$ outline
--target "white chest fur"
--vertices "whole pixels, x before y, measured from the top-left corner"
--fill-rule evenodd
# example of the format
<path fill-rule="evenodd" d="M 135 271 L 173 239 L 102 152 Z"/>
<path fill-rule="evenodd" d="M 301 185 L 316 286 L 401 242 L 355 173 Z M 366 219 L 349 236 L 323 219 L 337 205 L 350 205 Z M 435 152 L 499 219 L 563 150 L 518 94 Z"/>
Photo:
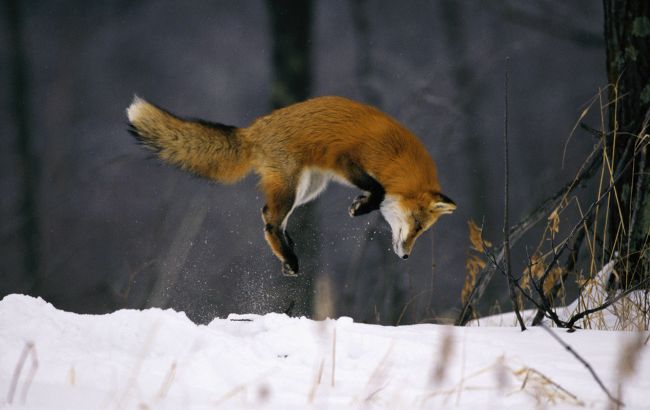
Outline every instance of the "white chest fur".
<path fill-rule="evenodd" d="M 294 209 L 299 206 L 309 202 L 313 200 L 324 191 L 331 180 L 335 180 L 335 181 L 345 185 L 351 186 L 351 184 L 345 179 L 331 171 L 314 168 L 307 168 L 301 173 L 297 187 L 295 199 L 291 209 L 283 221 L 282 228 L 286 230 L 286 225 L 289 217 Z"/>

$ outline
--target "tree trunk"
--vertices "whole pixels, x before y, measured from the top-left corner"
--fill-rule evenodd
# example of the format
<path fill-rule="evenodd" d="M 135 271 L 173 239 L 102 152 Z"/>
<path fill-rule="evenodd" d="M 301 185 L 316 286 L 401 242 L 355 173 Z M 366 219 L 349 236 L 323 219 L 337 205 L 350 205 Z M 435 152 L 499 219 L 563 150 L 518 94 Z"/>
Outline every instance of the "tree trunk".
<path fill-rule="evenodd" d="M 646 0 L 604 0 L 606 59 L 609 87 L 609 132 L 607 146 L 608 160 L 614 163 L 612 169 L 634 157 L 634 164 L 628 168 L 616 185 L 616 195 L 612 195 L 609 208 L 610 219 L 609 223 L 608 242 L 612 251 L 617 251 L 620 258 L 618 271 L 622 276 L 620 285 L 625 287 L 646 277 L 650 269 L 650 245 L 647 240 L 650 229 L 650 198 L 648 194 L 650 165 L 645 147 L 648 142 L 648 119 L 650 104 L 650 2 Z"/>
<path fill-rule="evenodd" d="M 408 299 L 404 278 L 406 266 L 400 260 L 387 252 L 392 247 L 389 235 L 373 235 L 386 223 L 382 217 L 373 217 L 360 246 L 360 250 L 346 272 L 347 278 L 351 285 L 347 287 L 342 296 L 348 301 L 346 308 L 353 313 L 355 318 L 363 318 L 367 322 L 394 325 L 399 319 Z M 350 3 L 350 9 L 355 39 L 356 57 L 356 78 L 363 102 L 383 109 L 382 95 L 375 85 L 372 54 L 372 40 L 368 15 L 371 8 L 367 0 L 355 0 Z M 375 259 L 376 266 L 372 266 L 362 259 L 366 255 L 369 247 L 377 249 L 382 259 Z M 413 309 L 409 309 L 407 313 L 410 317 L 401 318 L 407 322 L 414 318 Z M 380 271 L 382 280 L 376 279 Z M 370 297 L 374 303 L 367 303 Z"/>
<path fill-rule="evenodd" d="M 488 194 L 493 189 L 486 184 L 486 179 L 479 176 L 491 167 L 486 162 L 485 154 L 486 148 L 485 134 L 482 134 L 478 119 L 483 93 L 481 87 L 477 86 L 475 81 L 476 74 L 471 59 L 471 53 L 468 49 L 468 32 L 466 22 L 468 18 L 465 11 L 464 3 L 456 0 L 443 0 L 439 4 L 444 45 L 450 62 L 450 72 L 455 91 L 454 102 L 462 114 L 458 126 L 468 164 L 472 164 L 469 177 L 470 202 L 466 205 L 471 215 L 476 215 L 478 220 L 492 217 L 491 202 L 487 200 Z"/>
<path fill-rule="evenodd" d="M 270 14 L 273 44 L 272 58 L 273 74 L 271 96 L 271 102 L 272 108 L 277 109 L 304 100 L 310 95 L 311 77 L 310 51 L 311 35 L 311 23 L 312 5 L 311 1 L 295 0 L 268 0 Z"/>
<path fill-rule="evenodd" d="M 34 151 L 29 119 L 29 94 L 27 58 L 25 52 L 26 48 L 23 35 L 24 20 L 21 9 L 22 3 L 17 0 L 8 0 L 6 3 L 7 19 L 10 37 L 11 57 L 11 102 L 13 106 L 16 131 L 16 147 L 18 163 L 18 177 L 22 179 L 22 189 L 20 200 L 20 216 L 22 231 L 24 259 L 23 268 L 29 284 L 29 289 L 32 294 L 38 294 L 41 288 L 39 226 L 37 215 L 38 175 L 38 160 Z"/>
<path fill-rule="evenodd" d="M 271 104 L 274 110 L 306 99 L 310 96 L 311 76 L 311 40 L 312 4 L 311 0 L 268 0 L 268 7 L 271 23 L 273 47 L 272 56 L 273 73 L 272 77 Z M 281 278 L 286 282 L 284 303 L 287 314 L 311 316 L 314 282 L 319 253 L 318 224 L 317 210 L 313 202 L 296 210 L 292 215 L 288 229 L 296 245 L 296 250 L 300 263 L 300 274 L 297 278 L 289 277 Z"/>

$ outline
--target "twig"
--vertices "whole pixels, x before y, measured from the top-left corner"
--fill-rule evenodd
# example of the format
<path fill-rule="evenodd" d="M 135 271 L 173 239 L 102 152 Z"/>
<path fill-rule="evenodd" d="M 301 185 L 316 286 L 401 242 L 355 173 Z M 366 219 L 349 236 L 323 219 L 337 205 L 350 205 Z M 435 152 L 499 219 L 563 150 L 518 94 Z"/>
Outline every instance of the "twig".
<path fill-rule="evenodd" d="M 547 270 L 552 269 L 553 265 L 557 262 L 563 251 L 567 249 L 569 240 L 577 233 L 579 228 L 590 218 L 592 213 L 601 202 L 606 198 L 615 186 L 617 181 L 621 178 L 633 161 L 629 159 L 626 164 L 621 167 L 620 171 L 613 180 L 609 188 L 603 192 L 599 198 L 589 206 L 582 219 L 576 223 L 568 235 L 559 246 L 560 248 L 558 252 L 554 250 L 554 255 L 552 260 L 547 267 Z M 544 310 L 553 317 L 557 317 L 550 307 L 548 300 L 543 293 L 543 290 L 538 289 Z M 552 319 L 558 326 L 572 328 L 575 321 L 563 322 L 563 321 Z M 571 326 L 567 325 L 571 322 Z M 538 304 L 535 305 L 539 308 Z"/>
<path fill-rule="evenodd" d="M 140 265 L 137 269 L 130 269 L 129 276 L 125 290 L 121 292 L 115 292 L 117 296 L 121 298 L 122 306 L 127 308 L 127 304 L 129 297 L 130 293 L 136 277 L 138 275 L 143 271 L 153 265 L 156 261 L 155 259 L 151 259 Z"/>
<path fill-rule="evenodd" d="M 572 316 L 566 323 L 566 328 L 567 326 L 570 330 L 576 322 L 586 316 L 597 312 L 603 310 L 607 308 L 629 294 L 643 287 L 646 283 L 650 282 L 650 277 L 647 277 L 646 279 L 638 283 L 634 286 L 627 289 L 615 297 L 607 299 L 605 303 L 594 308 L 587 309 Z"/>
<path fill-rule="evenodd" d="M 408 308 L 417 298 L 426 293 L 431 293 L 432 295 L 432 289 L 425 289 L 421 291 L 412 296 L 402 309 L 398 318 L 395 324 L 395 326 L 399 326 Z"/>
<path fill-rule="evenodd" d="M 389 358 L 395 345 L 395 341 L 393 340 L 382 359 L 381 359 L 370 376 L 363 391 L 364 398 L 363 401 L 367 403 L 369 401 L 380 391 L 385 388 L 385 383 L 382 387 L 383 382 L 386 377 L 387 369 L 389 361 Z M 366 392 L 370 392 L 367 395 Z"/>
<path fill-rule="evenodd" d="M 220 406 L 234 397 L 241 393 L 246 391 L 248 387 L 254 384 L 263 380 L 273 373 L 277 371 L 277 368 L 271 368 L 264 372 L 263 372 L 256 377 L 246 382 L 237 385 L 213 403 L 215 407 Z"/>
<path fill-rule="evenodd" d="M 545 298 L 545 302 L 550 303 L 548 296 L 544 291 L 545 285 L 546 285 L 546 281 L 552 272 L 552 268 L 547 267 L 544 272 L 539 281 L 539 286 L 538 290 L 543 297 Z M 551 251 L 553 254 L 555 260 L 559 260 L 559 255 L 557 255 L 557 249 L 555 245 L 555 234 L 551 231 L 550 239 L 550 243 Z M 568 240 L 565 242 L 568 244 Z"/>
<path fill-rule="evenodd" d="M 23 405 L 26 401 L 29 389 L 30 388 L 35 375 L 38 368 L 38 359 L 36 353 L 35 345 L 30 342 L 30 346 L 29 353 L 31 353 L 31 365 L 30 370 L 25 380 L 21 393 L 21 401 Z"/>
<path fill-rule="evenodd" d="M 571 252 L 567 259 L 566 267 L 563 272 L 561 280 L 555 284 L 549 293 L 554 300 L 559 293 L 560 289 L 563 287 L 563 283 L 565 283 L 569 273 L 574 271 L 580 249 L 586 235 L 586 228 L 578 232 L 573 244 Z M 538 309 L 532 322 L 532 326 L 536 326 L 539 325 L 544 317 L 544 312 L 542 309 Z M 585 226 L 589 226 L 593 220 L 593 215 L 585 222 Z"/>
<path fill-rule="evenodd" d="M 561 202 L 569 196 L 574 189 L 582 185 L 585 180 L 591 178 L 595 173 L 601 163 L 602 149 L 602 141 L 595 145 L 592 151 L 581 167 L 576 177 L 572 180 L 568 182 L 560 189 L 541 203 L 536 209 L 511 228 L 511 237 L 518 239 L 533 226 L 538 222 L 543 219 L 548 212 L 556 207 L 557 201 Z M 590 162 L 585 166 L 586 161 Z"/>
<path fill-rule="evenodd" d="M 552 309 L 551 306 L 542 299 L 541 304 L 536 301 L 515 281 L 515 285 L 525 298 L 531 302 L 542 314 L 550 319 L 559 327 L 573 329 L 576 322 L 586 316 L 597 312 L 607 308 L 632 292 L 641 288 L 648 282 L 650 282 L 650 276 L 634 286 L 626 290 L 615 297 L 609 298 L 606 302 L 599 306 L 591 309 L 587 309 L 574 315 L 567 321 L 562 321 Z M 566 249 L 566 245 L 575 232 L 575 227 L 565 240 L 562 248 L 559 253 L 555 254 L 554 259 L 549 266 L 552 266 L 557 260 L 564 249 Z M 486 249 L 485 254 L 503 275 L 506 276 L 506 272 L 497 264 L 495 256 Z M 597 202 L 593 204 L 587 212 L 589 214 L 596 204 L 606 197 L 607 192 L 604 192 Z M 544 293 L 536 282 L 532 280 L 533 285 L 539 294 Z M 579 226 L 582 221 L 575 226 Z M 540 320 L 539 324 L 543 324 Z"/>
<path fill-rule="evenodd" d="M 636 197 L 633 205 L 632 214 L 630 218 L 629 225 L 627 241 L 627 251 L 629 255 L 632 252 L 631 249 L 632 233 L 633 234 L 639 211 L 641 207 L 641 203 L 643 198 L 643 191 L 645 188 L 644 182 L 647 147 L 645 145 L 641 150 L 639 169 L 640 171 L 637 180 L 636 193 Z"/>
<path fill-rule="evenodd" d="M 27 341 L 24 346 L 13 373 L 12 379 L 7 397 L 7 403 L 12 404 L 19 379 L 26 361 L 31 352 L 32 356 L 32 365 L 30 373 L 27 377 L 24 384 L 21 397 L 23 403 L 25 402 L 28 390 L 35 373 L 38 367 L 38 361 L 35 352 L 34 343 L 30 341 Z"/>
<path fill-rule="evenodd" d="M 543 324 L 540 326 L 548 333 L 560 344 L 576 358 L 580 362 L 586 367 L 596 381 L 600 387 L 606 394 L 611 401 L 620 406 L 624 406 L 624 403 L 614 397 L 605 386 L 590 364 L 581 356 L 568 344 L 555 334 L 553 331 Z"/>
<path fill-rule="evenodd" d="M 509 186 L 508 148 L 508 93 L 509 57 L 505 58 L 505 73 L 504 96 L 505 101 L 504 124 L 504 213 L 504 223 L 503 227 L 504 237 L 504 245 L 506 264 L 506 272 L 508 280 L 509 293 L 513 308 L 521 329 L 521 331 L 525 331 L 526 327 L 520 314 L 515 292 L 515 282 L 511 270 L 510 241 L 509 222 L 508 220 L 509 194 L 508 190 Z"/>
<path fill-rule="evenodd" d="M 314 401 L 317 389 L 318 389 L 318 385 L 320 385 L 324 368 L 325 359 L 323 358 L 322 357 L 320 364 L 319 369 L 313 382 L 312 387 L 308 396 L 308 404 L 310 404 Z"/>
<path fill-rule="evenodd" d="M 157 395 L 158 399 L 164 399 L 168 393 L 175 378 L 177 365 L 176 361 L 173 361 L 167 374 L 161 386 Z"/>
<path fill-rule="evenodd" d="M 283 311 L 284 314 L 288 316 L 292 316 L 292 312 L 295 305 L 295 300 L 291 299 L 289 304 L 287 308 Z"/>
<path fill-rule="evenodd" d="M 540 304 L 530 295 L 523 289 L 519 283 L 515 281 L 515 285 L 522 295 L 535 306 L 535 307 L 544 312 L 544 315 L 550 319 L 559 327 L 564 327 L 565 323 L 561 321 L 555 312 L 551 309 L 546 309 Z M 486 249 L 484 252 L 485 254 L 491 261 L 496 267 L 496 268 L 503 276 L 507 278 L 506 273 L 502 267 L 496 263 L 496 257 Z"/>
<path fill-rule="evenodd" d="M 591 135 L 599 140 L 601 140 L 606 137 L 606 134 L 599 130 L 593 128 L 587 124 L 581 121 L 579 124 L 580 128 L 581 128 L 591 134 Z"/>
<path fill-rule="evenodd" d="M 332 351 L 332 361 L 331 382 L 331 386 L 335 388 L 335 380 L 336 358 L 336 342 L 337 338 L 336 337 L 336 323 L 333 330 Z"/>
<path fill-rule="evenodd" d="M 427 314 L 431 314 L 432 310 L 431 308 L 432 300 L 432 296 L 434 291 L 435 275 L 436 264 L 435 253 L 435 231 L 431 229 L 431 273 L 430 292 L 426 309 Z"/>
<path fill-rule="evenodd" d="M 146 337 L 133 368 L 124 388 L 124 390 L 117 399 L 116 408 L 125 408 L 135 387 L 145 361 L 146 357 L 152 346 L 160 328 L 160 322 L 156 321 L 151 327 Z"/>
<path fill-rule="evenodd" d="M 525 233 L 539 222 L 550 210 L 555 208 L 558 200 L 562 200 L 568 196 L 573 190 L 581 185 L 583 181 L 593 176 L 599 164 L 602 153 L 602 141 L 595 145 L 593 150 L 585 162 L 590 161 L 588 165 L 583 164 L 576 178 L 566 184 L 552 195 L 545 200 L 534 210 L 510 228 L 510 236 L 511 246 L 515 244 Z M 456 322 L 456 325 L 464 325 L 468 322 L 472 315 L 472 304 L 483 295 L 485 289 L 496 269 L 496 265 L 485 267 L 477 276 L 477 280 L 466 301 Z M 500 263 L 504 255 L 504 248 L 503 244 L 497 254 L 496 260 Z"/>

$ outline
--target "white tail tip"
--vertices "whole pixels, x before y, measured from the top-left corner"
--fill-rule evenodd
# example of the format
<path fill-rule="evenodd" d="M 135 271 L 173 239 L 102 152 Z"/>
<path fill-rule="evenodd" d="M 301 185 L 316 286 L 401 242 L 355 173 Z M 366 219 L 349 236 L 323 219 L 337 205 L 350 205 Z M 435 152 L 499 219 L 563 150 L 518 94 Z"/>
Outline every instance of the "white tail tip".
<path fill-rule="evenodd" d="M 128 119 L 132 123 L 139 117 L 147 102 L 136 95 L 135 94 L 133 100 L 130 106 L 126 109 Z"/>

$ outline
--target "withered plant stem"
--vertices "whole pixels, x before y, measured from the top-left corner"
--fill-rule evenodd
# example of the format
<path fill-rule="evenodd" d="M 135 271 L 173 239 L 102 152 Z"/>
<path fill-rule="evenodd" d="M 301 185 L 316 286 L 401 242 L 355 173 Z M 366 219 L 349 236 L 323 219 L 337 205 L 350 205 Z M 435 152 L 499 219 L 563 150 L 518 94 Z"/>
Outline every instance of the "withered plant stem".
<path fill-rule="evenodd" d="M 624 406 L 624 403 L 623 403 L 612 395 L 603 383 L 590 364 L 581 356 L 568 344 L 555 334 L 553 331 L 543 324 L 540 326 L 581 363 L 586 367 L 592 376 L 600 387 L 611 401 L 620 406 Z"/>
<path fill-rule="evenodd" d="M 521 331 L 525 331 L 526 327 L 520 313 L 516 295 L 515 282 L 511 269 L 510 242 L 509 211 L 509 177 L 508 154 L 508 91 L 509 69 L 509 57 L 505 58 L 505 72 L 504 95 L 505 102 L 504 119 L 504 209 L 504 222 L 503 226 L 504 238 L 504 252 L 509 292 L 510 297 L 514 311 L 521 329 Z"/>

